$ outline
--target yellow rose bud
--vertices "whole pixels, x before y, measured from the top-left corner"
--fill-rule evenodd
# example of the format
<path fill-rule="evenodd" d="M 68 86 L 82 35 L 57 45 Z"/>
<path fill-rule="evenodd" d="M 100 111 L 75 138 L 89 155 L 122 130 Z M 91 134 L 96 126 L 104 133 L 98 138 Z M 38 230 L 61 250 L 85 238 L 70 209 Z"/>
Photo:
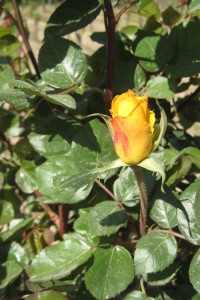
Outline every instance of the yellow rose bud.
<path fill-rule="evenodd" d="M 155 113 L 148 108 L 148 96 L 136 96 L 135 93 L 128 89 L 128 91 L 120 95 L 114 97 L 110 111 L 112 116 L 112 120 L 110 120 L 111 129 L 113 133 L 114 145 L 117 154 L 122 160 L 124 162 L 130 165 L 137 164 L 147 157 L 151 151 L 152 147 L 153 131 L 154 133 Z"/>

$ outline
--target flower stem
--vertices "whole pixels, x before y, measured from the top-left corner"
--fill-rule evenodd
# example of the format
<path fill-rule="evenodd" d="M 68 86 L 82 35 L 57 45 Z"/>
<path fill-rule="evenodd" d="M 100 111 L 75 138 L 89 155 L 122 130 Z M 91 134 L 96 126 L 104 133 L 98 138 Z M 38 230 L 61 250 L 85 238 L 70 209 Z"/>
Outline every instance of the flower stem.
<path fill-rule="evenodd" d="M 134 170 L 137 182 L 140 192 L 140 221 L 139 219 L 140 225 L 139 223 L 140 229 L 140 236 L 142 236 L 147 232 L 146 228 L 147 218 L 147 214 L 148 204 L 146 187 L 141 167 L 137 166 L 134 166 Z"/>
<path fill-rule="evenodd" d="M 111 2 L 110 0 L 104 0 L 105 9 L 104 12 L 105 17 L 107 26 L 106 27 L 108 40 L 107 51 L 107 83 L 105 95 L 106 108 L 106 112 L 108 112 L 110 107 L 110 104 L 112 100 L 113 96 L 113 92 L 114 74 L 114 59 L 115 39 L 115 27 L 116 25 L 115 18 Z"/>

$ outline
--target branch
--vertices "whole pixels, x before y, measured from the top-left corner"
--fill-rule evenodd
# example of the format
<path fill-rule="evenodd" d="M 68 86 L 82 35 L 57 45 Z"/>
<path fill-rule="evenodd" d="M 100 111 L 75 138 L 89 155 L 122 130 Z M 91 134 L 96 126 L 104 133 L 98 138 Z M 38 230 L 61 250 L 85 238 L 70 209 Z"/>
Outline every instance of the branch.
<path fill-rule="evenodd" d="M 122 11 L 119 11 L 115 17 L 115 22 L 117 25 L 121 17 L 130 7 L 139 2 L 139 0 L 136 0 L 129 3 L 130 4 L 125 5 L 125 7 L 120 10 Z"/>
<path fill-rule="evenodd" d="M 105 8 L 105 9 L 104 13 L 107 20 L 107 41 L 108 39 L 107 46 L 107 83 L 105 95 L 106 112 L 108 113 L 113 98 L 113 94 L 114 74 L 114 64 L 115 34 L 115 28 L 116 24 L 112 6 L 110 0 L 104 0 Z"/>
<path fill-rule="evenodd" d="M 123 205 L 114 195 L 100 180 L 96 179 L 95 182 L 110 196 L 111 196 L 121 209 L 122 207 L 123 209 Z"/>
<path fill-rule="evenodd" d="M 157 232 L 166 233 L 167 233 L 182 239 L 186 240 L 184 236 L 183 235 L 176 232 L 171 229 L 166 230 L 158 229 L 151 229 L 147 232 L 150 233 Z"/>
<path fill-rule="evenodd" d="M 39 79 L 41 78 L 38 66 L 34 55 L 28 39 L 27 36 L 26 32 L 22 19 L 20 11 L 16 0 L 12 0 L 12 4 L 15 12 L 16 20 L 18 28 L 23 40 L 25 46 L 30 59 L 37 75 Z"/>

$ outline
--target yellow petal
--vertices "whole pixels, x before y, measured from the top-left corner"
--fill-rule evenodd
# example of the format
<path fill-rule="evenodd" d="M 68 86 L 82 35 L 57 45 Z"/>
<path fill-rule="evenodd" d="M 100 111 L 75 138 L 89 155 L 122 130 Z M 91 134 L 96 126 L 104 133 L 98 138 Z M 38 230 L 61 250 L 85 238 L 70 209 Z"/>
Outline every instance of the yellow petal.
<path fill-rule="evenodd" d="M 132 118 L 128 117 L 124 118 L 120 117 L 117 117 L 110 121 L 113 132 L 114 138 L 114 144 L 117 155 L 126 163 L 132 165 L 137 164 L 149 155 L 152 147 L 152 136 L 151 129 L 148 123 L 147 123 L 142 120 Z"/>

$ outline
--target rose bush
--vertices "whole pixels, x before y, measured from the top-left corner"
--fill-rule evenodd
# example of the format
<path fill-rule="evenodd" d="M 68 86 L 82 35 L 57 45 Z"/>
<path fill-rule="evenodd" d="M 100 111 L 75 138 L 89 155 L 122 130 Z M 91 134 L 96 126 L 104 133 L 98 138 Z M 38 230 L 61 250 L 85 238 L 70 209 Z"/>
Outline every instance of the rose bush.
<path fill-rule="evenodd" d="M 148 108 L 148 97 L 144 95 L 145 96 L 136 96 L 135 93 L 129 90 L 128 91 L 120 95 L 115 96 L 112 102 L 112 106 L 110 112 L 112 116 L 112 120 L 110 121 L 111 129 L 113 133 L 113 137 L 115 149 L 118 156 L 126 163 L 130 165 L 134 165 L 138 163 L 144 159 L 148 156 L 152 149 L 152 142 L 154 130 L 155 116 L 154 112 Z"/>

